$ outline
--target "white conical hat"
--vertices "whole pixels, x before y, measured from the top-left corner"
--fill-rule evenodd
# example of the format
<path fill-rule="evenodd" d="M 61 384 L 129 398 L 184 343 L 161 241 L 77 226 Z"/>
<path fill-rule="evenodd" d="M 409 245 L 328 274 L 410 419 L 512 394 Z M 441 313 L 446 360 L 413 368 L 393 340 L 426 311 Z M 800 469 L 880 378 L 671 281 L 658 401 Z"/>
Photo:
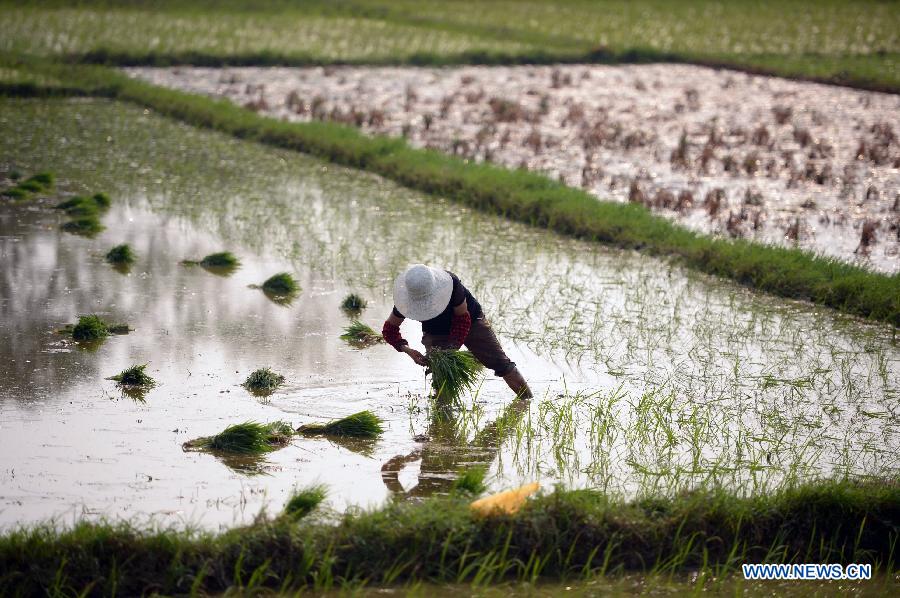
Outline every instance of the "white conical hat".
<path fill-rule="evenodd" d="M 438 316 L 447 308 L 452 294 L 453 286 L 453 280 L 448 272 L 421 264 L 415 264 L 407 269 L 396 278 L 394 286 L 394 302 L 398 311 L 406 317 L 419 321 L 426 321 Z"/>

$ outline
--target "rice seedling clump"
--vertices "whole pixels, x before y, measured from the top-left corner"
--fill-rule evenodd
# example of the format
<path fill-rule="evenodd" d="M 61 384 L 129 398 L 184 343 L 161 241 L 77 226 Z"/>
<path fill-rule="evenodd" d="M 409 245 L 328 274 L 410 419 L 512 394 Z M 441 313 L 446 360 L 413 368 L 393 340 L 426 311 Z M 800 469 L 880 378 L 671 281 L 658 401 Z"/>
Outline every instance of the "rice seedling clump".
<path fill-rule="evenodd" d="M 90 237 L 95 235 L 105 229 L 96 216 L 83 216 L 69 221 L 62 225 L 63 231 Z"/>
<path fill-rule="evenodd" d="M 77 341 L 85 341 L 98 340 L 104 338 L 110 334 L 127 334 L 130 330 L 129 325 L 120 323 L 112 324 L 106 322 L 96 315 L 85 315 L 79 317 L 78 321 L 75 325 L 69 324 L 57 332 L 64 334 L 69 334 Z"/>
<path fill-rule="evenodd" d="M 15 199 L 24 199 L 35 193 L 43 192 L 53 186 L 54 178 L 52 173 L 46 172 L 42 172 L 34 175 L 25 180 L 18 183 L 13 187 L 4 191 L 2 195 Z M 15 177 L 11 177 L 15 181 Z"/>
<path fill-rule="evenodd" d="M 290 273 L 282 272 L 272 276 L 263 283 L 262 289 L 267 292 L 278 295 L 292 295 L 297 293 L 300 289 L 299 285 Z"/>
<path fill-rule="evenodd" d="M 99 317 L 95 315 L 88 315 L 84 316 L 80 316 L 78 321 L 72 329 L 72 336 L 74 340 L 81 341 L 97 340 L 105 337 L 109 335 L 109 329 L 106 323 Z"/>
<path fill-rule="evenodd" d="M 295 491 L 286 504 L 284 509 L 284 513 L 294 520 L 298 520 L 304 517 L 314 510 L 326 498 L 327 492 L 325 485 L 314 485 Z"/>
<path fill-rule="evenodd" d="M 135 256 L 133 251 L 128 244 L 122 244 L 114 247 L 108 251 L 105 257 L 107 262 L 115 264 L 132 264 L 135 260 Z"/>
<path fill-rule="evenodd" d="M 113 376 L 106 379 L 113 380 L 124 386 L 148 388 L 155 386 L 156 382 L 151 376 L 145 373 L 146 364 L 141 365 L 134 365 Z"/>
<path fill-rule="evenodd" d="M 201 266 L 214 267 L 227 267 L 232 268 L 240 265 L 239 259 L 230 252 L 224 251 L 226 252 L 219 252 L 207 255 L 199 262 Z"/>
<path fill-rule="evenodd" d="M 87 213 L 96 213 L 101 210 L 107 209 L 111 204 L 109 196 L 104 193 L 97 193 L 90 197 L 82 196 L 75 196 L 56 205 L 55 208 L 62 210 L 71 215 L 77 215 Z"/>
<path fill-rule="evenodd" d="M 367 346 L 384 342 L 383 337 L 368 325 L 358 320 L 354 320 L 350 325 L 346 327 L 344 332 L 340 338 L 352 344 L 360 346 Z"/>
<path fill-rule="evenodd" d="M 197 438 L 183 444 L 183 448 L 187 450 L 206 450 L 248 455 L 257 455 L 276 450 L 285 446 L 290 442 L 293 432 L 289 424 L 279 421 L 263 424 L 258 422 L 248 421 L 242 423 L 229 426 L 222 432 L 214 436 Z"/>
<path fill-rule="evenodd" d="M 299 427 L 297 431 L 302 434 L 313 435 L 344 436 L 362 438 L 375 438 L 383 432 L 383 420 L 370 411 L 366 410 L 351 415 L 344 418 L 326 423 L 307 424 Z"/>
<path fill-rule="evenodd" d="M 427 355 L 428 369 L 432 377 L 432 386 L 437 396 L 444 399 L 455 400 L 459 398 L 463 392 L 473 390 L 477 385 L 483 366 L 470 351 L 434 350 Z"/>
<path fill-rule="evenodd" d="M 351 293 L 344 298 L 341 304 L 341 309 L 348 313 L 355 314 L 360 312 L 367 307 L 367 301 L 355 293 Z"/>
<path fill-rule="evenodd" d="M 452 489 L 453 493 L 466 493 L 474 495 L 482 494 L 486 489 L 485 479 L 488 471 L 483 467 L 472 467 L 467 469 L 453 482 Z"/>
<path fill-rule="evenodd" d="M 273 371 L 269 368 L 260 368 L 250 374 L 243 384 L 243 386 L 252 392 L 263 393 L 272 392 L 285 381 L 285 377 Z"/>

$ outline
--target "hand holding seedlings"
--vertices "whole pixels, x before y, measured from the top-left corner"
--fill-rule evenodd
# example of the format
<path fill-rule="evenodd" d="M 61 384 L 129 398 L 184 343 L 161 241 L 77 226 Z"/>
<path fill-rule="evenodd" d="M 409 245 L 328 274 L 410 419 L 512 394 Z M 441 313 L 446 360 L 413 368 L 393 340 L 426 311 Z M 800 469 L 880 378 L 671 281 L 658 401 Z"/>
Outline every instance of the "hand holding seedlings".
<path fill-rule="evenodd" d="M 508 358 L 484 315 L 481 305 L 455 274 L 448 271 L 416 263 L 396 277 L 393 294 L 395 305 L 383 326 L 382 335 L 387 343 L 400 352 L 406 353 L 417 365 L 428 366 L 436 372 L 434 360 L 449 366 L 446 370 L 461 373 L 450 378 L 467 381 L 460 386 L 452 385 L 456 395 L 465 388 L 471 389 L 472 367 L 479 365 L 494 370 L 496 375 L 502 377 L 511 389 L 520 397 L 531 397 L 532 393 L 515 363 Z M 422 341 L 426 349 L 427 357 L 408 346 L 408 342 L 401 336 L 400 326 L 406 317 L 422 322 Z M 472 352 L 464 356 L 446 357 L 446 355 L 456 353 L 464 344 Z"/>

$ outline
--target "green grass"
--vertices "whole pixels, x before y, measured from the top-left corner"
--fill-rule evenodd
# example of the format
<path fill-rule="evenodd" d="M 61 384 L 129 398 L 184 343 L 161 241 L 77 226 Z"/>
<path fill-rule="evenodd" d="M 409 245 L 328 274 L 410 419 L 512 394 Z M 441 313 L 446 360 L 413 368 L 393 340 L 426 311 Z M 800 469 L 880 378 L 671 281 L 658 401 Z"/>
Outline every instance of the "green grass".
<path fill-rule="evenodd" d="M 481 363 L 468 351 L 442 350 L 431 350 L 427 355 L 428 369 L 432 378 L 432 386 L 436 395 L 445 400 L 452 401 L 459 399 L 464 392 L 471 392 L 477 387 L 483 367 Z"/>
<path fill-rule="evenodd" d="M 285 377 L 275 372 L 268 368 L 260 368 L 251 373 L 247 378 L 243 384 L 244 387 L 252 392 L 259 393 L 271 393 L 285 381 Z"/>
<path fill-rule="evenodd" d="M 364 438 L 373 438 L 379 436 L 383 431 L 383 420 L 370 411 L 365 410 L 340 419 L 321 424 L 308 424 L 300 426 L 297 431 L 302 434 L 309 435 L 319 435 Z"/>
<path fill-rule="evenodd" d="M 260 455 L 284 447 L 289 443 L 293 433 L 292 429 L 287 423 L 279 421 L 264 424 L 251 421 L 229 426 L 222 432 L 210 437 L 203 437 L 186 442 L 183 446 L 187 450 L 205 450 L 245 455 Z"/>
<path fill-rule="evenodd" d="M 7 1 L 0 3 L 0 48 L 1 52 L 107 64 L 290 65 L 333 64 L 473 64 L 579 62 L 694 62 L 897 91 L 900 87 L 900 17 L 892 3 L 873 0 L 795 0 L 721 3 L 714 0 L 571 0 L 562 4 L 548 0 L 443 1 L 371 0 L 364 2 L 288 2 L 277 0 L 250 3 L 235 1 L 213 4 L 204 0 L 124 4 L 98 0 L 72 4 L 47 0 L 23 6 Z"/>
<path fill-rule="evenodd" d="M 132 264 L 136 259 L 134 252 L 128 244 L 120 244 L 110 249 L 105 256 L 106 261 L 113 264 Z"/>
<path fill-rule="evenodd" d="M 284 513 L 293 520 L 297 520 L 301 519 L 313 511 L 323 502 L 327 495 L 327 488 L 323 485 L 312 485 L 293 492 L 284 508 Z"/>
<path fill-rule="evenodd" d="M 115 381 L 124 386 L 140 387 L 145 388 L 150 388 L 156 385 L 155 380 L 149 375 L 144 372 L 148 364 L 134 365 L 107 379 Z"/>
<path fill-rule="evenodd" d="M 89 594 L 96 595 L 140 595 L 151 592 L 168 595 L 239 593 L 312 589 L 318 593 L 347 584 L 388 585 L 420 582 L 482 584 L 515 581 L 577 580 L 634 571 L 664 575 L 691 573 L 705 579 L 739 573 L 741 563 L 874 562 L 876 570 L 891 576 L 896 566 L 900 488 L 896 481 L 856 483 L 844 481 L 789 488 L 772 495 L 745 498 L 714 491 L 699 491 L 668 499 L 645 498 L 624 503 L 597 491 L 555 491 L 529 501 L 517 514 L 482 518 L 471 514 L 468 496 L 436 498 L 413 502 L 393 502 L 374 510 L 352 512 L 335 521 L 300 521 L 284 516 L 218 534 L 160 528 L 141 529 L 127 523 L 82 522 L 61 530 L 59 523 L 7 530 L 0 538 L 0 584 L 9 595 Z"/>
<path fill-rule="evenodd" d="M 348 314 L 357 314 L 367 307 L 367 301 L 359 295 L 355 293 L 350 293 L 342 300 L 341 309 Z"/>
<path fill-rule="evenodd" d="M 364 135 L 354 128 L 330 122 L 290 123 L 263 117 L 225 101 L 159 88 L 101 67 L 66 66 L 30 61 L 27 67 L 45 75 L 59 77 L 80 91 L 135 103 L 192 124 L 287 149 L 301 151 L 337 163 L 374 172 L 413 189 L 452 199 L 468 206 L 579 238 L 671 258 L 699 271 L 729 278 L 748 287 L 786 298 L 810 301 L 852 314 L 900 326 L 900 275 L 890 276 L 797 249 L 764 245 L 750 241 L 713 238 L 688 230 L 652 213 L 641 205 L 600 201 L 581 189 L 568 187 L 537 173 L 502 168 L 493 164 L 473 163 L 434 151 L 410 148 L 403 139 Z"/>
<path fill-rule="evenodd" d="M 294 295 L 300 291 L 300 286 L 291 274 L 286 272 L 282 272 L 274 275 L 267 279 L 261 286 L 264 291 L 278 295 Z"/>
<path fill-rule="evenodd" d="M 345 328 L 343 333 L 340 338 L 356 346 L 369 346 L 384 342 L 383 337 L 368 325 L 358 320 L 354 320 Z"/>

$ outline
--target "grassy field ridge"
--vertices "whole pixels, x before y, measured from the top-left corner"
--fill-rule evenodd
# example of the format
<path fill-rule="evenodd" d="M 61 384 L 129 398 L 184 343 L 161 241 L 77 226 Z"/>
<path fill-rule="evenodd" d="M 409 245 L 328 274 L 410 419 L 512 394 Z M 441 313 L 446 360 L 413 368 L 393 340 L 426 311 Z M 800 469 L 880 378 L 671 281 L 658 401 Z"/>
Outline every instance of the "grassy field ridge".
<path fill-rule="evenodd" d="M 746 498 L 711 491 L 621 503 L 595 491 L 555 491 L 530 502 L 518 515 L 473 516 L 464 496 L 433 498 L 421 503 L 395 503 L 373 511 L 314 519 L 273 518 L 217 535 L 173 530 L 140 530 L 130 525 L 82 522 L 63 530 L 47 525 L 15 530 L 0 536 L 0 595 L 11 596 L 63 593 L 93 595 L 195 594 L 236 589 L 248 590 L 346 587 L 420 581 L 484 584 L 507 580 L 576 579 L 627 571 L 662 573 L 693 570 L 703 579 L 723 576 L 750 562 L 791 562 L 872 563 L 877 571 L 890 573 L 895 567 L 900 515 L 900 486 L 894 482 L 824 482 L 783 490 L 774 495 Z"/>

